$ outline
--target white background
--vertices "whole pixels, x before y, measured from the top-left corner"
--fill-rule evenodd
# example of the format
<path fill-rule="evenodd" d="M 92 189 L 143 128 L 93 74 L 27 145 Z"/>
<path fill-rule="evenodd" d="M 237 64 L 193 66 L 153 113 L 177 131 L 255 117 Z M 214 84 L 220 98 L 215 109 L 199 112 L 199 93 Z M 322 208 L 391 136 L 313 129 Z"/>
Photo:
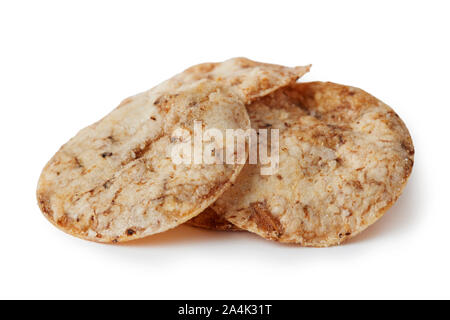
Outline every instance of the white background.
<path fill-rule="evenodd" d="M 450 220 L 449 197 L 450 166 L 449 137 L 450 9 L 448 1 L 272 1 L 129 1 L 0 1 L 0 91 L 1 115 L 0 196 L 0 298 L 130 298 L 189 299 L 244 298 L 248 299 L 353 298 L 450 298 L 450 265 L 449 244 Z M 313 63 L 313 69 L 302 81 L 327 80 L 363 88 L 393 107 L 409 126 L 416 148 L 416 161 L 412 176 L 402 197 L 380 222 L 344 246 L 325 249 L 310 249 L 273 243 L 245 233 L 218 233 L 183 227 L 133 243 L 113 246 L 92 243 L 71 237 L 53 227 L 41 214 L 35 201 L 35 189 L 41 169 L 58 148 L 82 128 L 104 116 L 126 97 L 148 89 L 191 65 L 208 61 L 220 61 L 241 55 L 256 60 L 293 66 Z"/>

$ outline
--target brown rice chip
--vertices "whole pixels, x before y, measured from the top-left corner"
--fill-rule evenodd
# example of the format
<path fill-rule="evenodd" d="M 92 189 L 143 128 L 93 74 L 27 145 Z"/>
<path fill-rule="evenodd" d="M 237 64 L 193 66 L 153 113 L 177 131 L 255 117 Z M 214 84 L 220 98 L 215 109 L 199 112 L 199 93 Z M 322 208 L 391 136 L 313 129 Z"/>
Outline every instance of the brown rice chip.
<path fill-rule="evenodd" d="M 380 218 L 401 194 L 413 167 L 414 147 L 408 130 L 397 114 L 387 105 L 360 89 L 332 83 L 314 82 L 297 84 L 284 88 L 251 104 L 247 109 L 254 128 L 280 129 L 280 160 L 278 172 L 267 177 L 260 174 L 261 165 L 246 165 L 235 183 L 213 206 L 214 210 L 238 227 L 255 233 L 265 238 L 286 243 L 296 243 L 304 246 L 325 247 L 339 244 L 361 232 Z"/>
<path fill-rule="evenodd" d="M 67 233 L 84 239 L 101 242 L 117 242 L 137 239 L 173 228 L 199 214 L 218 198 L 236 178 L 243 166 L 222 164 L 212 165 L 175 165 L 170 158 L 170 146 L 175 142 L 172 137 L 174 130 L 180 128 L 192 132 L 194 120 L 202 121 L 204 129 L 215 128 L 223 132 L 227 129 L 246 129 L 251 125 L 244 106 L 255 99 L 294 81 L 307 71 L 307 67 L 291 68 L 254 62 L 243 58 L 235 58 L 222 63 L 206 64 L 193 67 L 148 91 L 126 99 L 113 111 L 100 121 L 82 130 L 59 150 L 44 168 L 38 184 L 37 197 L 40 208 L 50 222 Z"/>

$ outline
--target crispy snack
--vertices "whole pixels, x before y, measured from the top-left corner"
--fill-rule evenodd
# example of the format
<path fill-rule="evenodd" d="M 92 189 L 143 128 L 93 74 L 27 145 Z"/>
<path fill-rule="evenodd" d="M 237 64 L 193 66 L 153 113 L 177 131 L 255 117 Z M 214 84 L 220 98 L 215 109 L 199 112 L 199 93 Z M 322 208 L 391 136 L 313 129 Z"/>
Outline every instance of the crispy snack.
<path fill-rule="evenodd" d="M 37 197 L 40 208 L 50 222 L 69 234 L 89 240 L 101 242 L 118 242 L 140 238 L 173 228 L 199 214 L 219 197 L 235 179 L 241 170 L 243 165 L 186 165 L 175 165 L 170 156 L 171 144 L 176 143 L 170 138 L 176 129 L 181 128 L 192 132 L 194 120 L 202 121 L 204 129 L 217 128 L 223 132 L 227 129 L 246 129 L 251 125 L 244 106 L 253 100 L 293 81 L 306 72 L 308 68 L 290 68 L 258 63 L 242 58 L 235 58 L 222 63 L 195 66 L 148 91 L 126 99 L 113 111 L 100 121 L 82 130 L 58 151 L 45 167 L 38 182 Z"/>
<path fill-rule="evenodd" d="M 203 212 L 197 216 L 186 222 L 186 224 L 194 227 L 218 231 L 244 231 L 238 228 L 224 218 L 224 216 L 218 214 L 210 207 Z"/>
<path fill-rule="evenodd" d="M 270 176 L 261 176 L 260 165 L 246 165 L 235 183 L 213 206 L 214 210 L 238 227 L 255 233 L 265 238 L 286 243 L 296 243 L 304 246 L 325 247 L 339 244 L 361 232 L 380 218 L 401 194 L 413 167 L 414 147 L 407 128 L 397 114 L 387 105 L 360 89 L 331 83 L 314 82 L 297 84 L 284 88 L 251 104 L 247 109 L 254 128 L 280 129 L 280 161 L 278 173 Z"/>

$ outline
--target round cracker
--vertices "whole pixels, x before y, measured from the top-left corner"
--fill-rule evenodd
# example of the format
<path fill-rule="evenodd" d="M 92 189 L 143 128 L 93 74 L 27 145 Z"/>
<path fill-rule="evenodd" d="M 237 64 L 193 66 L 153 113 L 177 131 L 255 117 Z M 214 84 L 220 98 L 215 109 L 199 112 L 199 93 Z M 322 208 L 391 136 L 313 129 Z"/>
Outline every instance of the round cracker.
<path fill-rule="evenodd" d="M 280 129 L 280 160 L 278 173 L 266 177 L 260 174 L 261 165 L 246 165 L 235 183 L 212 207 L 237 227 L 256 233 L 264 238 L 287 243 L 295 243 L 306 246 L 324 247 L 339 244 L 361 232 L 380 218 L 400 195 L 412 170 L 414 154 L 414 147 L 407 128 L 397 114 L 387 105 L 360 89 L 332 83 L 313 82 L 293 85 L 278 91 L 251 104 L 247 109 L 254 128 Z"/>
<path fill-rule="evenodd" d="M 38 182 L 37 195 L 38 203 L 45 216 L 55 225 L 69 234 L 89 240 L 101 242 L 115 242 L 132 240 L 171 229 L 199 214 L 220 196 L 235 179 L 242 168 L 240 164 L 232 165 L 223 164 L 211 165 L 175 165 L 170 156 L 170 145 L 175 142 L 171 137 L 175 130 L 181 128 L 192 132 L 194 121 L 201 121 L 204 129 L 213 128 L 221 130 L 224 134 L 226 129 L 245 129 L 251 125 L 244 106 L 255 98 L 296 80 L 308 68 L 289 68 L 258 63 L 242 58 L 236 58 L 223 63 L 207 64 L 193 67 L 150 90 L 124 100 L 114 111 L 98 122 L 82 130 L 58 151 L 45 167 Z"/>

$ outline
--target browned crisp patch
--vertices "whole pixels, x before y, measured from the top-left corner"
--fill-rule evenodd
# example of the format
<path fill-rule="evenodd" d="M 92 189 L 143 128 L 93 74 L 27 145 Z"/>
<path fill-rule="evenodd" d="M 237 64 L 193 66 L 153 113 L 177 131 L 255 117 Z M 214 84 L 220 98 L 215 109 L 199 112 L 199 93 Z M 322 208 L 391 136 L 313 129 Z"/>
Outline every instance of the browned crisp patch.
<path fill-rule="evenodd" d="M 266 234 L 273 237 L 278 238 L 284 233 L 284 229 L 278 218 L 273 215 L 269 210 L 265 202 L 256 202 L 254 203 L 250 203 L 250 207 L 251 213 L 249 217 L 249 221 L 254 222 L 259 229 Z"/>
<path fill-rule="evenodd" d="M 52 214 L 53 214 L 51 209 L 49 200 L 48 195 L 42 193 L 38 195 L 38 203 L 41 210 L 41 211 L 47 215 L 52 216 Z"/>
<path fill-rule="evenodd" d="M 199 215 L 185 223 L 191 226 L 210 230 L 223 231 L 239 231 L 241 230 L 225 219 L 222 215 L 218 215 L 213 209 L 208 208 Z"/>
<path fill-rule="evenodd" d="M 175 99 L 180 96 L 177 94 L 167 94 L 159 97 L 154 101 L 154 105 L 158 107 L 159 110 L 163 115 L 168 113 L 170 110 L 172 104 L 175 103 Z"/>
<path fill-rule="evenodd" d="M 126 235 L 129 236 L 133 236 L 136 232 L 133 228 L 129 228 L 128 230 L 127 228 Z"/>

